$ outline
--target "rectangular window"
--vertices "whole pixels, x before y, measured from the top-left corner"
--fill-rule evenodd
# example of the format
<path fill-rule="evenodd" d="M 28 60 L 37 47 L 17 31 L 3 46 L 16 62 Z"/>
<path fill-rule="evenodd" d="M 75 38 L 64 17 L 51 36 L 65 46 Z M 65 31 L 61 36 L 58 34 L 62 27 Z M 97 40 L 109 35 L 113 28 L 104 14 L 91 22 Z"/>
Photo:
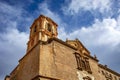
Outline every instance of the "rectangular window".
<path fill-rule="evenodd" d="M 75 54 L 76 59 L 77 63 L 77 66 L 79 70 L 82 70 L 81 59 L 80 55 L 76 53 Z"/>

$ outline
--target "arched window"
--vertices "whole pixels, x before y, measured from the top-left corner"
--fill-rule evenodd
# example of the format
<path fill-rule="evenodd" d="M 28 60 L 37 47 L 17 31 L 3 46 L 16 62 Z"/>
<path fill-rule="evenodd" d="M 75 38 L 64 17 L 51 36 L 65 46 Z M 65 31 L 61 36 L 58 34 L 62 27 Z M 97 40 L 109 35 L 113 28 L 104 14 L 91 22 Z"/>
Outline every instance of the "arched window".
<path fill-rule="evenodd" d="M 50 23 L 46 23 L 45 25 L 46 31 L 47 29 L 50 33 L 52 31 L 52 27 Z"/>
<path fill-rule="evenodd" d="M 51 29 L 52 27 L 49 23 L 48 25 L 48 31 L 51 32 L 53 30 Z"/>

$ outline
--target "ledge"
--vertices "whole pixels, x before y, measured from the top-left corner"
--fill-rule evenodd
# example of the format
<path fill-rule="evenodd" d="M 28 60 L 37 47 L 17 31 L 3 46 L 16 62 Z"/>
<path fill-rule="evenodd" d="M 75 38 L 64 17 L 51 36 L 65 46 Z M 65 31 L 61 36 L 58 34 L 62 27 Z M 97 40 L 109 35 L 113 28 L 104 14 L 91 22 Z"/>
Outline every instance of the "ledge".
<path fill-rule="evenodd" d="M 65 45 L 68 47 L 72 48 L 72 49 L 76 50 L 78 49 L 74 47 L 69 44 L 68 44 L 65 42 L 57 38 L 50 38 L 48 41 L 49 43 L 55 40 L 56 41 Z"/>
<path fill-rule="evenodd" d="M 30 80 L 34 80 L 38 79 L 39 80 L 38 78 L 43 78 L 53 80 L 61 80 L 56 78 L 46 76 L 40 75 L 38 75 L 36 76 L 32 79 Z"/>
<path fill-rule="evenodd" d="M 120 77 L 120 74 L 112 70 L 106 66 L 102 65 L 103 64 L 98 64 L 99 67 L 104 69 Z"/>

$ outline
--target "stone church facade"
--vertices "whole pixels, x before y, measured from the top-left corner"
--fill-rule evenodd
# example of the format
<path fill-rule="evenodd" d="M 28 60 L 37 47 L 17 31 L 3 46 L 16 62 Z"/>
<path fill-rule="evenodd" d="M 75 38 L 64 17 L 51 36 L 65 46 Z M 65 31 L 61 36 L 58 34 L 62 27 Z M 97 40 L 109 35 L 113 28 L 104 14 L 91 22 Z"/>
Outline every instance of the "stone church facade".
<path fill-rule="evenodd" d="M 94 56 L 93 58 L 90 53 L 85 47 L 78 39 L 74 40 L 69 40 L 63 41 L 57 38 L 58 33 L 57 32 L 57 24 L 51 19 L 43 15 L 42 15 L 38 17 L 31 26 L 30 29 L 30 33 L 29 40 L 27 44 L 27 50 L 25 55 L 19 61 L 19 63 L 15 69 L 9 75 L 5 77 L 5 80 L 120 80 L 120 74 L 108 68 L 108 67 L 98 63 L 100 61 Z"/>

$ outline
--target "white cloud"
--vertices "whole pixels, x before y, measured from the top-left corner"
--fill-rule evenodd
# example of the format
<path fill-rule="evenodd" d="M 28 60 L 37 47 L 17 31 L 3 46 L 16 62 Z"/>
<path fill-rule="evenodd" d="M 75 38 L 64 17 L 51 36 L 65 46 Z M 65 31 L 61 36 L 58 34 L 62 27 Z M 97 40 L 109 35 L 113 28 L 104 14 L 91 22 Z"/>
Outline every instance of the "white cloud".
<path fill-rule="evenodd" d="M 14 16 L 14 17 L 18 17 L 21 16 L 22 12 L 23 9 L 19 7 L 20 8 L 13 6 L 12 6 L 6 3 L 0 2 L 0 12 L 1 14 L 0 15 L 4 14 L 4 17 L 6 14 L 6 19 Z M 11 15 L 12 15 L 12 16 L 11 17 Z"/>
<path fill-rule="evenodd" d="M 119 27 L 116 28 L 119 30 L 120 30 L 120 18 L 120 14 L 117 18 L 117 24 L 118 22 L 117 26 L 119 26 Z"/>
<path fill-rule="evenodd" d="M 1 52 L 0 61 L 0 65 L 1 63 L 0 68 L 1 66 L 0 78 L 4 78 L 5 76 L 6 75 L 10 73 L 15 67 L 18 63 L 18 60 L 25 54 L 27 45 L 26 44 L 28 40 L 28 33 L 23 32 L 19 32 L 16 28 L 9 28 L 8 27 L 7 32 L 3 33 L 0 33 L 0 54 Z"/>
<path fill-rule="evenodd" d="M 98 57 L 103 64 L 107 64 L 115 69 L 115 67 L 111 65 L 115 64 L 113 63 L 120 63 L 119 60 L 119 59 L 117 56 L 120 56 L 119 55 L 120 50 L 119 52 L 118 48 L 120 43 L 120 28 L 119 21 L 120 19 L 119 16 L 117 20 L 110 18 L 102 19 L 104 20 L 100 21 L 97 18 L 95 21 L 93 25 L 88 27 L 83 27 L 74 31 L 70 33 L 66 33 L 63 27 L 62 31 L 61 29 L 60 36 L 59 36 L 62 40 L 63 38 L 66 39 L 64 38 L 73 39 L 78 38 L 79 40 L 83 42 L 83 43 L 90 51 L 92 55 L 94 54 L 98 55 Z M 120 66 L 119 64 L 117 64 L 116 70 L 118 70 Z M 112 59 L 111 61 L 111 58 L 115 58 L 114 60 Z M 114 55 L 118 55 L 116 56 L 112 56 Z"/>
<path fill-rule="evenodd" d="M 104 55 L 104 53 L 109 54 L 111 53 L 109 52 L 113 52 L 112 50 L 113 50 L 112 48 L 117 46 L 120 42 L 120 37 L 119 39 L 120 33 L 119 27 L 120 29 L 119 23 L 119 19 L 120 21 L 119 16 L 117 20 L 110 18 L 106 18 L 101 21 L 98 19 L 95 20 L 94 24 L 92 24 L 92 26 L 87 27 L 83 27 L 74 31 L 70 33 L 67 33 L 65 30 L 65 26 L 69 26 L 66 23 L 62 22 L 62 21 L 59 15 L 55 14 L 55 13 L 48 9 L 48 7 L 47 3 L 42 3 L 44 4 L 40 4 L 39 7 L 40 11 L 42 8 L 42 13 L 43 13 L 47 16 L 48 16 L 53 19 L 53 20 L 59 24 L 58 31 L 58 38 L 62 39 L 63 40 L 67 39 L 65 38 L 72 39 L 79 38 L 92 53 L 93 54 L 95 53 L 99 55 L 100 56 Z M 104 1 L 102 0 L 102 1 L 97 3 L 97 4 L 101 3 L 101 9 L 104 7 L 102 6 L 106 6 L 106 8 L 104 10 L 108 9 L 107 4 L 109 5 L 110 8 L 110 5 L 108 0 L 104 5 Z M 101 51 L 101 47 L 105 48 L 107 49 L 103 51 L 102 49 Z M 93 8 L 96 9 L 100 6 L 100 5 L 95 5 L 98 6 Z M 108 49 L 112 49 L 111 50 L 107 50 Z M 100 50 L 99 48 L 100 46 Z M 105 58 L 104 59 L 105 61 Z M 106 61 L 107 63 L 107 60 Z"/>
<path fill-rule="evenodd" d="M 69 34 L 65 33 L 65 31 L 66 30 L 62 29 L 63 32 L 60 32 L 65 36 L 72 39 L 77 38 L 79 38 L 86 42 L 87 42 L 87 44 L 93 45 L 97 45 L 114 44 L 114 45 L 119 43 L 120 41 L 120 37 L 117 36 L 120 36 L 120 32 L 119 27 L 120 29 L 119 23 L 120 22 L 114 19 L 108 18 L 107 19 L 103 19 L 103 21 L 100 21 L 96 19 L 94 24 L 91 26 L 87 27 L 83 27 L 77 30 L 72 32 L 72 33 Z M 61 37 L 62 39 L 62 36 Z"/>
<path fill-rule="evenodd" d="M 100 62 L 103 58 L 104 61 L 105 59 L 107 63 L 106 57 L 104 53 L 107 52 L 106 55 L 112 54 L 113 51 L 116 50 L 111 48 L 115 47 L 115 49 L 120 42 L 120 37 L 119 39 L 120 33 L 120 16 L 115 20 L 116 19 L 107 18 L 100 21 L 97 18 L 95 21 L 93 25 L 88 27 L 83 27 L 74 31 L 70 33 L 66 33 L 65 28 L 65 26 L 69 26 L 67 24 L 62 21 L 60 16 L 56 13 L 50 10 L 47 3 L 41 3 L 43 4 L 39 4 L 39 10 L 37 10 L 37 14 L 42 13 L 47 16 L 53 19 L 59 25 L 58 30 L 58 37 L 64 40 L 67 38 L 72 39 L 79 38 L 90 51 L 94 54 L 94 52 L 98 55 L 99 58 L 101 56 Z M 25 54 L 26 44 L 27 40 L 28 42 L 28 36 L 29 34 L 25 32 L 20 32 L 16 27 L 18 23 L 15 21 L 11 21 L 9 17 L 8 16 L 6 17 L 0 17 L 1 18 L 5 21 L 4 23 L 8 22 L 7 26 L 9 26 L 6 33 L 1 33 L 0 36 L 0 43 L 1 47 L 0 52 L 4 53 L 2 55 L 4 56 L 0 56 L 0 63 L 4 63 L 3 67 L 2 65 L 3 70 L 7 70 L 6 72 L 5 71 L 0 71 L 6 73 L 3 74 L 5 75 L 13 69 L 17 63 L 17 61 Z M 68 7 L 65 8 L 67 8 L 66 11 L 70 11 L 72 13 L 78 13 L 80 9 L 90 10 L 94 10 L 98 9 L 102 14 L 105 11 L 109 11 L 110 9 L 110 4 L 109 0 L 103 1 L 105 0 L 72 0 L 72 1 Z M 15 13 L 15 16 L 17 16 L 21 17 L 22 12 L 20 12 L 24 9 L 16 10 L 18 9 L 14 7 L 6 4 L 1 4 L 0 2 L 0 10 L 3 10 L 3 14 L 4 13 L 11 15 L 12 15 L 13 18 Z M 31 21 L 31 18 L 27 18 L 27 19 Z M 8 19 L 9 20 L 4 20 L 4 18 Z M 9 60 L 9 62 L 7 61 L 5 60 Z M 100 49 L 98 48 L 99 46 L 100 48 Z M 9 66 L 9 70 L 6 69 L 8 69 Z M 104 55 L 105 57 L 102 56 Z M 18 14 L 17 12 L 18 10 Z M 14 15 L 13 13 L 14 11 Z M 21 20 L 23 20 L 22 18 Z M 102 46 L 102 50 L 101 48 Z M 4 10 L 5 9 L 7 10 Z M 97 49 L 99 50 L 96 50 Z M 13 66 L 10 66 L 11 65 Z"/>
<path fill-rule="evenodd" d="M 0 35 L 2 38 L 3 39 L 6 41 L 7 41 L 7 43 L 12 45 L 13 46 L 20 47 L 24 49 L 25 47 L 26 49 L 26 44 L 25 44 L 27 40 L 28 42 L 28 33 L 23 32 L 19 32 L 16 28 L 7 28 L 7 32 Z"/>
<path fill-rule="evenodd" d="M 40 13 L 44 15 L 53 19 L 53 21 L 54 21 L 59 24 L 61 23 L 61 19 L 60 19 L 59 15 L 53 12 L 49 9 L 48 8 L 48 4 L 45 2 L 41 4 L 39 4 L 39 11 L 36 13 Z M 40 11 L 42 12 L 39 12 Z"/>
<path fill-rule="evenodd" d="M 1 2 L 0 3 L 0 22 L 1 26 L 0 24 L 1 29 L 1 33 L 2 32 L 6 31 L 6 28 L 16 28 L 22 31 L 26 31 L 29 32 L 29 28 L 34 19 L 33 17 L 35 16 L 30 16 L 30 13 L 25 10 L 22 3 L 21 6 L 15 5 L 10 5 L 9 3 Z M 18 2 L 16 1 L 18 3 L 19 3 L 19 0 Z M 24 25 L 23 23 L 24 21 Z M 23 28 L 25 29 L 22 29 Z"/>
<path fill-rule="evenodd" d="M 1 33 L 0 36 L 0 45 L 1 45 L 0 49 L 1 47 L 0 52 L 2 52 L 7 55 L 12 55 L 10 56 L 3 56 L 1 57 L 5 57 L 1 59 L 3 59 L 6 57 L 11 58 L 13 58 L 8 61 L 13 61 L 13 62 L 9 63 L 13 65 L 14 65 L 14 59 L 16 62 L 15 63 L 17 63 L 17 60 L 21 58 L 19 57 L 22 57 L 26 50 L 25 50 L 27 46 L 26 44 L 28 40 L 28 34 L 24 32 L 19 32 L 17 29 L 13 28 L 14 29 L 11 28 L 7 30 L 9 30 L 9 31 L 5 33 Z"/>
<path fill-rule="evenodd" d="M 24 17 L 23 19 L 22 15 L 23 17 L 22 12 L 23 14 L 24 10 L 22 7 L 17 7 L 13 5 L 8 4 L 3 2 L 0 2 L 0 25 L 1 23 L 0 27 L 4 30 L 1 30 L 0 35 L 0 54 L 1 52 L 0 61 L 0 65 L 1 63 L 0 68 L 1 68 L 0 75 L 0 79 L 3 80 L 3 78 L 8 74 L 9 76 L 9 74 L 18 63 L 18 60 L 25 54 L 27 45 L 26 44 L 28 40 L 28 33 L 26 32 L 20 32 L 18 29 L 18 27 L 22 27 L 17 25 L 20 25 L 18 24 L 19 22 L 24 20 L 24 22 L 27 22 L 23 24 L 28 24 L 31 20 L 31 18 Z"/>
<path fill-rule="evenodd" d="M 77 13 L 81 10 L 83 9 L 84 10 L 97 10 L 102 13 L 109 11 L 111 6 L 110 0 L 72 0 L 70 4 L 67 6 L 63 7 L 64 12 L 68 14 L 72 14 Z"/>

